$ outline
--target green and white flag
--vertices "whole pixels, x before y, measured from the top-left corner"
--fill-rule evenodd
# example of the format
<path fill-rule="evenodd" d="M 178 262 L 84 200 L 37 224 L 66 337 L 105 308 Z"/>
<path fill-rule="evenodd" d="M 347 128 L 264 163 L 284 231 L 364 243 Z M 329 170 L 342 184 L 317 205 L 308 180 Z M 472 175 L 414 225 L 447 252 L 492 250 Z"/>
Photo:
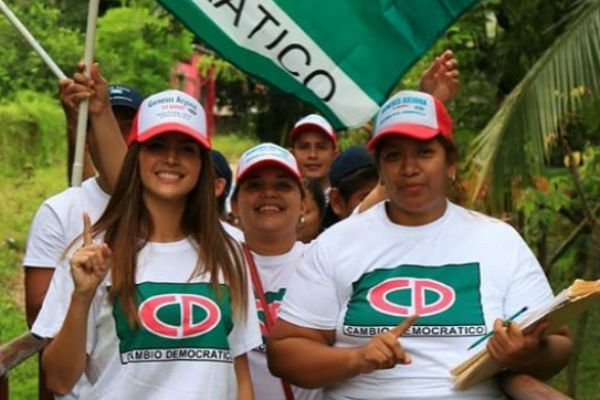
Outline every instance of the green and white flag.
<path fill-rule="evenodd" d="M 367 122 L 383 103 L 398 80 L 407 70 L 457 18 L 479 0 L 202 0 L 158 0 L 161 4 L 192 30 L 197 36 L 228 60 L 246 72 L 313 105 L 323 113 L 336 128 L 357 127 Z"/>

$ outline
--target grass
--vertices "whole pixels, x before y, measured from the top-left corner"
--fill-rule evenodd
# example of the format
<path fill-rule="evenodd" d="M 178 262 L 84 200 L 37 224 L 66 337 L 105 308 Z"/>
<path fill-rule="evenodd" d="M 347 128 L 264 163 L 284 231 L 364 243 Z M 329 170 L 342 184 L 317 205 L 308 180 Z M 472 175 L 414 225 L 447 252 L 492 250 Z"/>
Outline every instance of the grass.
<path fill-rule="evenodd" d="M 37 208 L 45 198 L 66 188 L 66 174 L 64 165 L 57 165 L 32 171 L 30 177 L 25 174 L 15 177 L 0 177 L 0 316 L 0 344 L 20 335 L 27 330 L 24 308 L 23 273 L 21 262 L 25 247 L 29 225 Z M 30 359 L 9 373 L 11 399 L 30 399 L 37 398 L 37 366 L 35 357 Z"/>

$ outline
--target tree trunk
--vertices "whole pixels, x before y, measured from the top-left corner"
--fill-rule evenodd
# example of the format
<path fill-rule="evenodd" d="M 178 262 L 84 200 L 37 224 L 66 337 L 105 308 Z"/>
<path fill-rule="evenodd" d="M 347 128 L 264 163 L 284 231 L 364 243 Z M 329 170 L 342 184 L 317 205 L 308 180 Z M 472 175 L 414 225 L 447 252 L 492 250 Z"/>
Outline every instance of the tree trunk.
<path fill-rule="evenodd" d="M 1 377 L 0 378 L 0 400 L 8 400 L 9 396 L 9 391 L 8 376 L 3 376 Z"/>

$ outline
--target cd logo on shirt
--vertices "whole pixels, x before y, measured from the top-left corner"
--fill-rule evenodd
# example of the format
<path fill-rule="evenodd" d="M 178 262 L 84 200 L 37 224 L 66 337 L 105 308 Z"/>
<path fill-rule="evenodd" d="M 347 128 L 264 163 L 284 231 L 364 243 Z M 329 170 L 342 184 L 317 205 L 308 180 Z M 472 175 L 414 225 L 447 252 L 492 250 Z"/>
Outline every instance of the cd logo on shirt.
<path fill-rule="evenodd" d="M 276 292 L 266 292 L 265 295 L 271 317 L 275 320 L 277 318 L 278 312 L 282 303 L 282 300 L 286 290 L 285 288 L 281 288 Z M 266 316 L 262 307 L 262 303 L 258 297 L 255 292 L 256 303 L 262 339 L 263 339 L 263 344 L 253 350 L 261 352 L 266 352 L 266 345 L 268 333 L 266 323 Z"/>
<path fill-rule="evenodd" d="M 454 289 L 443 283 L 430 279 L 406 278 L 393 278 L 385 281 L 370 289 L 367 295 L 367 299 L 375 309 L 382 313 L 396 316 L 407 317 L 413 314 L 417 314 L 422 317 L 442 313 L 453 305 L 455 300 L 455 294 Z M 401 305 L 389 300 L 388 295 L 392 295 L 393 292 L 407 290 L 410 294 L 412 307 Z M 427 292 L 432 292 L 437 294 L 437 298 L 429 303 L 427 303 Z"/>
<path fill-rule="evenodd" d="M 210 282 L 187 283 L 155 282 L 136 283 L 135 291 L 139 324 L 134 324 L 128 319 L 118 298 L 114 300 L 112 313 L 119 341 L 119 351 L 122 364 L 135 363 L 191 361 L 202 362 L 219 362 L 232 363 L 232 357 L 228 338 L 234 327 L 234 323 L 228 286 L 221 284 L 217 292 Z"/>
<path fill-rule="evenodd" d="M 221 319 L 220 310 L 216 303 L 207 297 L 191 294 L 166 294 L 151 297 L 145 300 L 139 307 L 138 312 L 142 325 L 149 331 L 158 336 L 169 338 L 187 338 L 202 335 L 210 331 L 216 327 Z M 173 325 L 160 319 L 159 313 L 162 308 L 173 305 L 177 306 L 181 314 L 181 320 L 179 325 Z M 199 307 L 204 310 L 206 315 L 201 321 L 193 321 L 194 307 Z"/>
<path fill-rule="evenodd" d="M 462 264 L 433 265 L 400 265 L 395 267 L 370 270 L 352 284 L 352 293 L 348 301 L 342 329 L 345 336 L 362 337 L 370 337 L 389 330 L 400 323 L 408 316 L 415 314 L 420 316 L 416 323 L 407 330 L 403 336 L 428 337 L 455 337 L 478 336 L 486 333 L 486 329 L 480 291 L 480 267 L 478 262 Z"/>
<path fill-rule="evenodd" d="M 264 338 L 268 335 L 266 323 L 266 316 L 263 309 L 261 300 L 256 300 L 256 307 L 259 314 L 259 320 L 261 333 Z M 271 317 L 276 320 L 281 304 L 281 300 L 277 300 L 268 304 L 269 312 Z"/>

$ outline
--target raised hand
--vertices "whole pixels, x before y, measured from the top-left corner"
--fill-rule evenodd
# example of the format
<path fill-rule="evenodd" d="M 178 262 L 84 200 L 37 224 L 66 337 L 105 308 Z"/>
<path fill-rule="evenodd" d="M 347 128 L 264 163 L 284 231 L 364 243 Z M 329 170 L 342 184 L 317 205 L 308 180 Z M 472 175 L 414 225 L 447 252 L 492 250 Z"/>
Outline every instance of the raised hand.
<path fill-rule="evenodd" d="M 62 80 L 59 84 L 59 88 L 61 92 L 61 102 L 69 108 L 76 109 L 81 102 L 85 100 L 89 100 L 89 111 L 92 115 L 97 114 L 110 107 L 110 101 L 108 89 L 108 82 L 102 77 L 97 63 L 92 64 L 89 78 L 84 75 L 85 64 L 81 62 L 78 64 L 76 72 L 72 79 Z"/>
<path fill-rule="evenodd" d="M 94 244 L 92 240 L 92 232 L 90 218 L 88 214 L 84 212 L 83 217 L 84 226 L 83 235 L 84 245 L 72 255 L 70 262 L 74 285 L 75 292 L 82 294 L 91 299 L 94 296 L 96 289 L 105 277 L 108 270 L 108 260 L 112 252 L 105 243 L 99 244 Z"/>
<path fill-rule="evenodd" d="M 438 56 L 427 70 L 422 73 L 420 84 L 420 90 L 428 93 L 439 99 L 443 104 L 455 98 L 458 93 L 460 83 L 458 66 L 458 62 L 451 50 L 446 50 L 442 55 Z"/>
<path fill-rule="evenodd" d="M 369 373 L 378 369 L 387 369 L 395 367 L 398 364 L 410 364 L 412 361 L 411 357 L 405 352 L 398 339 L 417 319 L 419 315 L 414 315 L 409 317 L 400 324 L 389 331 L 380 334 L 374 337 L 368 342 L 366 346 L 357 349 L 355 355 L 355 362 L 360 373 Z"/>
<path fill-rule="evenodd" d="M 511 323 L 504 327 L 502 319 L 496 319 L 494 323 L 494 334 L 487 343 L 487 349 L 492 358 L 503 368 L 512 369 L 524 368 L 536 361 L 535 356 L 539 350 L 545 328 L 547 328 L 548 323 L 544 321 L 535 326 L 533 330 L 528 333 L 524 333 L 516 323 Z"/>

